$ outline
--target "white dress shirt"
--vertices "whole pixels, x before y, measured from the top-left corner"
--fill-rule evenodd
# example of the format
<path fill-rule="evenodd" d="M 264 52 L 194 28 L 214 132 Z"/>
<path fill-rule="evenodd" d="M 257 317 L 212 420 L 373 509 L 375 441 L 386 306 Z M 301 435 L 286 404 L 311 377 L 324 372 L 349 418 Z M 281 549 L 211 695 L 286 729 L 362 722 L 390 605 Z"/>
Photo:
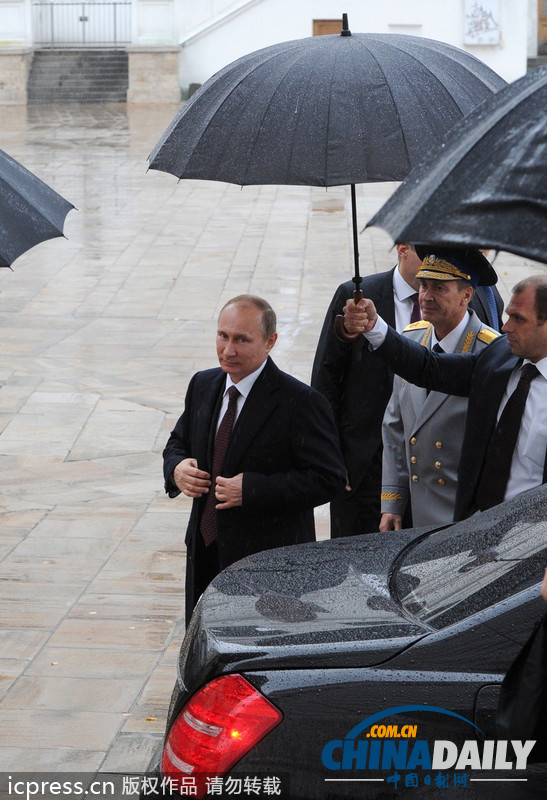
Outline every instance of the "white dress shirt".
<path fill-rule="evenodd" d="M 547 357 L 537 362 L 536 366 L 541 373 L 531 383 L 512 460 L 510 474 L 504 499 L 508 500 L 525 491 L 542 484 L 547 442 Z M 518 365 L 512 372 L 498 410 L 498 421 L 509 397 L 517 387 L 523 365 L 531 362 L 525 359 L 522 365 Z"/>
<path fill-rule="evenodd" d="M 413 302 L 412 297 L 416 294 L 416 290 L 406 282 L 400 273 L 397 267 L 393 274 L 393 291 L 395 311 L 395 327 L 398 332 L 402 332 L 410 323 L 413 307 Z"/>
<path fill-rule="evenodd" d="M 438 340 L 433 328 L 432 335 L 431 345 L 432 347 L 436 344 L 439 344 L 445 353 L 454 353 L 455 350 L 465 330 L 469 323 L 469 314 L 467 311 L 458 325 L 454 328 L 443 338 Z"/>
<path fill-rule="evenodd" d="M 228 394 L 228 390 L 233 384 L 238 389 L 239 393 L 236 411 L 236 421 L 246 400 L 255 382 L 265 367 L 267 358 L 259 368 L 249 375 L 242 379 L 236 384 L 234 383 L 229 375 L 226 376 L 226 384 L 220 411 L 217 421 L 216 430 L 218 430 L 221 421 L 227 409 L 229 400 Z"/>

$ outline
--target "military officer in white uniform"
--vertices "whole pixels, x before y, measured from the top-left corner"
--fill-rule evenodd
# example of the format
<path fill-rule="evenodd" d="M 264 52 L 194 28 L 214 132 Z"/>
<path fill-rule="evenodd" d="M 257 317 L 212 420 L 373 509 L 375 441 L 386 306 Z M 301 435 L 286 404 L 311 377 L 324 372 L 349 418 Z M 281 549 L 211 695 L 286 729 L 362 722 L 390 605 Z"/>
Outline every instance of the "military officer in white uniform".
<path fill-rule="evenodd" d="M 395 376 L 392 395 L 385 413 L 382 430 L 383 447 L 380 531 L 399 530 L 407 505 L 411 504 L 412 520 L 414 526 L 449 523 L 453 519 L 457 480 L 457 473 L 464 430 L 468 399 L 427 390 Z M 477 249 L 455 250 L 417 245 L 416 251 L 422 260 L 422 267 L 416 276 L 420 283 L 419 301 L 423 320 L 412 324 L 404 330 L 404 335 L 428 348 L 451 353 L 477 353 L 500 335 L 497 331 L 484 325 L 468 306 L 477 285 L 494 285 L 498 277 L 487 260 Z"/>

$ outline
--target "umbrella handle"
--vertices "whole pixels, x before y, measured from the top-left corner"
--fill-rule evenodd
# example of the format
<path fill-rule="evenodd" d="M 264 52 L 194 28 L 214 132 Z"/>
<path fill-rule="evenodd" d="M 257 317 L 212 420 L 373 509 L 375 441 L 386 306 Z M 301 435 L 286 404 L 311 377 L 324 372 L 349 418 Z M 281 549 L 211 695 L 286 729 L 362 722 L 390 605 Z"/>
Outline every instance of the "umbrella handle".
<path fill-rule="evenodd" d="M 335 317 L 334 326 L 336 335 L 341 341 L 351 342 L 356 340 L 360 335 L 359 333 L 355 334 L 351 334 L 345 327 L 344 322 L 344 316 L 340 314 Z M 353 299 L 356 305 L 358 304 L 363 297 L 363 294 L 361 290 L 356 289 L 353 294 Z"/>

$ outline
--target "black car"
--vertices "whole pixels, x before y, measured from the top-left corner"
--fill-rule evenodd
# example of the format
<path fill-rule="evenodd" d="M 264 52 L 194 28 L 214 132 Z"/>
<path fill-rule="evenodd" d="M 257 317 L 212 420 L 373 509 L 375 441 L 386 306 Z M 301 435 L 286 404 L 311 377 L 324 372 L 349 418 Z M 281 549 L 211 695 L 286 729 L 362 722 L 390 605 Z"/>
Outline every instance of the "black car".
<path fill-rule="evenodd" d="M 196 608 L 180 652 L 179 675 L 170 705 L 165 742 L 149 770 L 164 790 L 194 796 L 316 798 L 444 797 L 448 798 L 539 798 L 547 795 L 544 767 L 535 760 L 533 740 L 498 737 L 496 717 L 502 679 L 547 610 L 539 586 L 547 561 L 547 487 L 542 487 L 450 526 L 361 536 L 265 551 L 234 564 L 213 581 Z"/>

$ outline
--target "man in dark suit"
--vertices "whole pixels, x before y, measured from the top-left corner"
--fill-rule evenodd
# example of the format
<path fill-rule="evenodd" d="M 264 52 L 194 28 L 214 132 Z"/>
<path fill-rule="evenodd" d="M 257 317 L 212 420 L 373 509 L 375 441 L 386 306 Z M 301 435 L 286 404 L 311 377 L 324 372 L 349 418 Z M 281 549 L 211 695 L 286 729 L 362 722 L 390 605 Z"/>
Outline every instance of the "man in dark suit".
<path fill-rule="evenodd" d="M 503 312 L 503 300 L 498 290 L 494 284 L 487 286 L 476 286 L 471 307 L 484 323 L 500 332 L 503 322 L 502 316 Z M 480 249 L 480 251 L 488 261 L 490 249 Z"/>
<path fill-rule="evenodd" d="M 503 322 L 502 318 L 503 308 L 503 301 L 499 292 L 495 286 L 477 286 L 470 307 L 484 323 L 500 332 Z"/>
<path fill-rule="evenodd" d="M 334 319 L 342 310 L 347 299 L 353 296 L 355 285 L 351 280 L 340 285 L 334 295 L 324 321 L 313 364 L 311 384 L 329 400 L 333 409 L 348 474 L 346 493 L 330 503 L 331 538 L 335 538 L 378 531 L 381 517 L 380 508 L 382 457 L 382 419 L 392 391 L 393 373 L 388 364 L 369 351 L 366 341 L 341 341 L 335 333 Z M 411 244 L 397 244 L 398 265 L 391 270 L 362 278 L 361 289 L 365 298 L 370 298 L 386 322 L 400 332 L 409 324 L 420 317 L 413 317 L 413 296 L 416 306 L 419 283 L 415 277 L 422 264 Z M 499 321 L 493 319 L 491 307 L 482 289 L 474 295 L 469 306 L 483 322 L 498 329 Z M 412 524 L 409 512 L 402 523 L 407 527 Z M 495 297 L 498 307 L 503 304 L 498 292 Z"/>
<path fill-rule="evenodd" d="M 357 305 L 351 300 L 344 308 L 345 327 L 358 338 L 361 332 L 397 374 L 414 383 L 437 391 L 469 397 L 468 412 L 458 473 L 455 520 L 464 518 L 478 509 L 482 510 L 545 482 L 547 477 L 547 275 L 535 275 L 520 281 L 513 289 L 513 294 L 506 311 L 508 319 L 501 330 L 508 335 L 499 337 L 479 354 L 467 355 L 434 353 L 400 336 L 379 317 L 371 301 L 363 300 Z M 428 259 L 436 259 L 432 245 Z M 517 407 L 517 394 L 522 401 Z"/>
<path fill-rule="evenodd" d="M 326 400 L 315 390 L 278 369 L 268 355 L 277 340 L 275 313 L 265 300 L 244 294 L 228 302 L 220 312 L 216 343 L 220 367 L 196 373 L 189 384 L 183 413 L 171 434 L 163 454 L 165 486 L 170 498 L 182 493 L 194 499 L 187 531 L 186 613 L 188 622 L 195 603 L 213 577 L 236 560 L 265 549 L 315 540 L 313 508 L 329 501 L 344 490 L 345 471 L 331 410 Z M 226 421 L 232 414 L 231 431 L 226 432 Z"/>

